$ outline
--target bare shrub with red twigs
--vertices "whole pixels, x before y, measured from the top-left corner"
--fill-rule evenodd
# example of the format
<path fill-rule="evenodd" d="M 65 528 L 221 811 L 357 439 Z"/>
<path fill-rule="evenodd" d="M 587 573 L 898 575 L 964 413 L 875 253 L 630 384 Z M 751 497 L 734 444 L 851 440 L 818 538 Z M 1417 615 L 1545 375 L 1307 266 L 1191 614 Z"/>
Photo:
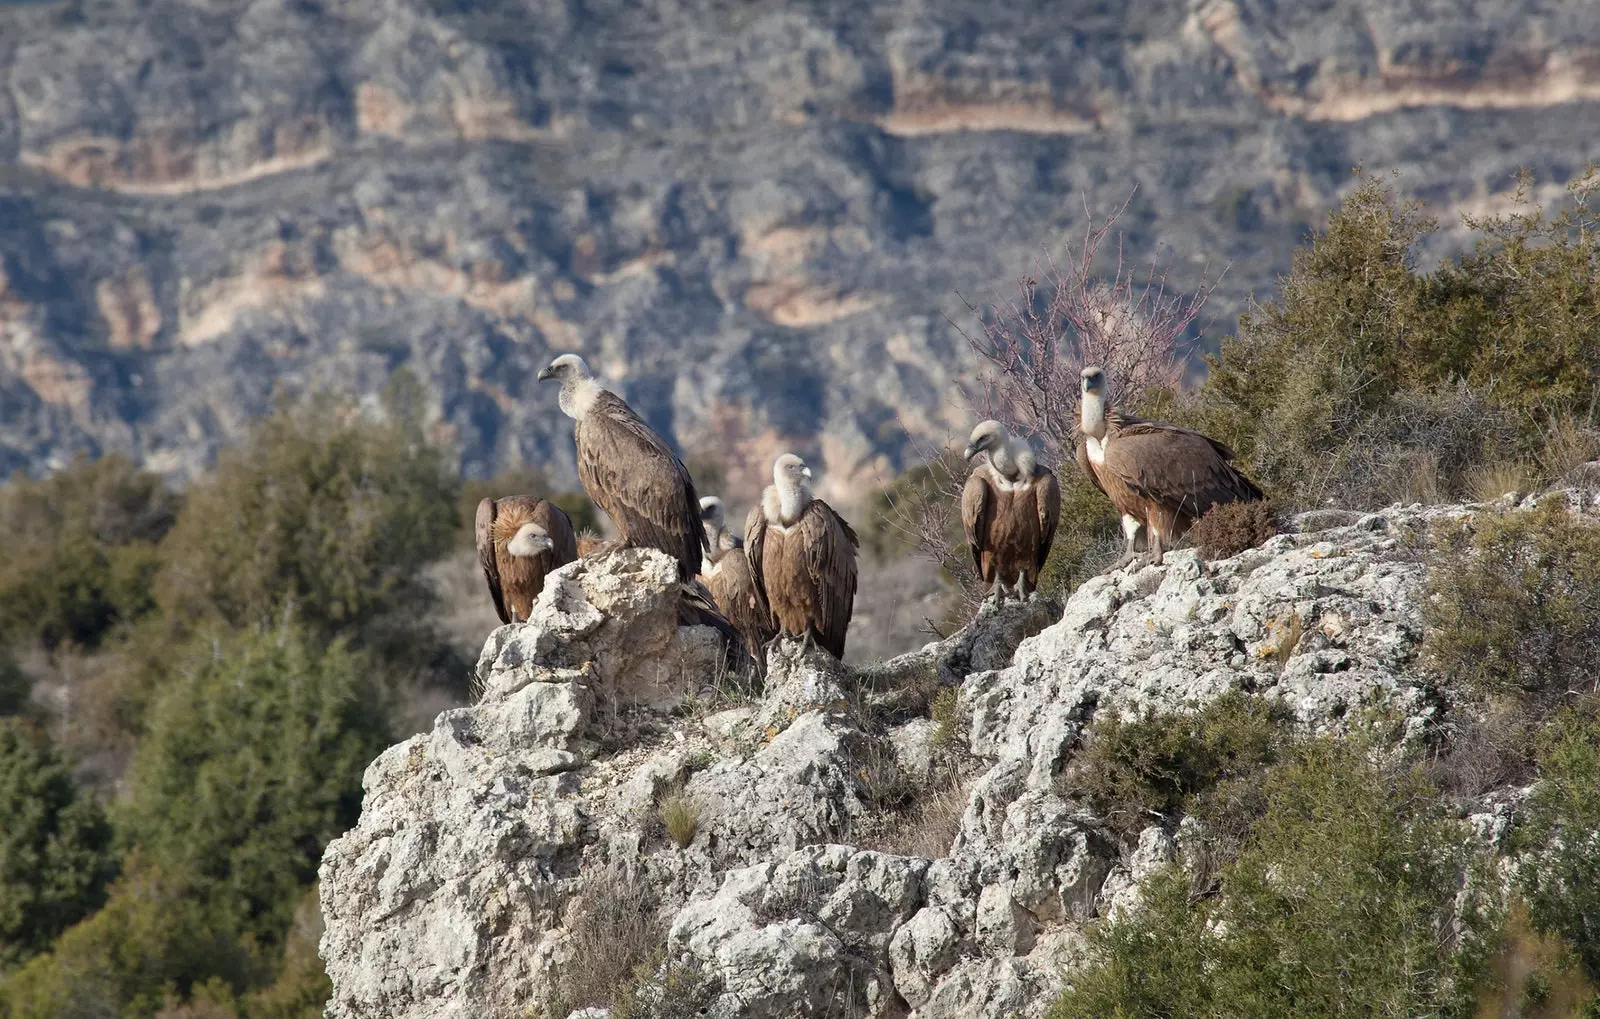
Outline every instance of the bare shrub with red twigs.
<path fill-rule="evenodd" d="M 963 299 L 979 324 L 973 331 L 951 322 L 981 360 L 977 384 L 961 393 L 974 422 L 990 418 L 1000 421 L 1012 435 L 1030 441 L 1041 463 L 1056 471 L 1064 488 L 1086 483 L 1070 463 L 1075 442 L 1082 368 L 1098 364 L 1108 375 L 1111 405 L 1131 410 L 1152 394 L 1177 391 L 1184 375 L 1184 345 L 1218 281 L 1203 277 L 1192 293 L 1176 291 L 1169 278 L 1172 263 L 1154 255 L 1144 267 L 1134 268 L 1125 261 L 1120 232 L 1109 277 L 1095 270 L 1110 260 L 1106 247 L 1133 198 L 1133 193 L 1108 217 L 1097 224 L 1086 203 L 1083 235 L 1060 256 L 1042 255 L 1032 274 L 1019 278 L 1015 297 L 996 294 L 985 309 Z M 910 439 L 921 464 L 899 482 L 882 490 L 879 507 L 884 530 L 918 557 L 939 564 L 957 585 L 964 613 L 974 611 L 985 593 L 960 530 L 959 503 L 969 469 L 958 454 Z M 1076 564 L 1062 564 L 1055 575 L 1071 575 Z"/>
<path fill-rule="evenodd" d="M 983 363 L 976 391 L 965 394 L 976 419 L 991 418 L 1001 421 L 1012 434 L 1036 440 L 1041 461 L 1053 468 L 1071 456 L 1078 417 L 1081 369 L 1096 364 L 1107 372 L 1111 405 L 1131 410 L 1151 393 L 1176 390 L 1183 379 L 1184 343 L 1219 280 L 1203 278 L 1191 294 L 1175 290 L 1170 279 L 1171 263 L 1154 254 L 1142 269 L 1126 263 L 1120 232 L 1116 237 L 1115 261 L 1108 278 L 1095 269 L 1107 260 L 1106 244 L 1133 197 L 1132 193 L 1116 211 L 1097 224 L 1086 203 L 1082 237 L 1059 258 L 1043 254 L 1033 273 L 1018 280 L 1016 297 L 995 296 L 986 310 L 964 301 L 979 323 L 976 332 L 955 326 Z"/>

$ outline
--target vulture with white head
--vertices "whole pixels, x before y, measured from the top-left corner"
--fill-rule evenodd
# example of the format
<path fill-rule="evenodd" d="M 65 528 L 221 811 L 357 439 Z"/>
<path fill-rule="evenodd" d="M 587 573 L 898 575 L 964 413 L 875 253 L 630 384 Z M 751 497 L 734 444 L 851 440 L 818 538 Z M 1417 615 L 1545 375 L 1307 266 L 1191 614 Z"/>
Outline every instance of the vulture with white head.
<path fill-rule="evenodd" d="M 474 525 L 479 562 L 501 623 L 525 622 L 549 572 L 579 557 L 573 525 L 567 514 L 555 504 L 526 494 L 495 499 L 485 497 L 478 506 Z"/>
<path fill-rule="evenodd" d="M 963 489 L 961 505 L 963 527 L 976 566 L 985 585 L 991 585 L 995 604 L 1000 605 L 1008 592 L 1025 602 L 1031 599 L 1057 530 L 1061 507 L 1060 487 L 1054 472 L 1036 462 L 1029 445 L 1012 438 L 998 421 L 986 420 L 975 427 L 963 455 L 969 462 L 980 453 L 988 453 L 987 461 L 973 468 Z"/>
<path fill-rule="evenodd" d="M 770 607 L 772 621 L 781 634 L 801 639 L 805 645 L 818 644 L 835 657 L 842 660 L 857 584 L 857 536 L 848 523 L 827 503 L 814 497 L 808 483 L 811 473 L 799 456 L 785 453 L 776 459 L 773 469 L 774 483 L 765 489 L 761 502 L 750 510 L 745 527 L 745 549 L 757 587 Z"/>
<path fill-rule="evenodd" d="M 590 499 L 614 521 L 623 547 L 653 547 L 678 560 L 680 581 L 691 581 L 701 568 L 706 539 L 699 517 L 699 499 L 687 468 L 670 447 L 621 397 L 599 385 L 581 356 L 566 354 L 556 357 L 537 377 L 561 382 L 559 404 L 562 411 L 575 420 L 576 461 L 580 480 Z"/>
<path fill-rule="evenodd" d="M 754 657 L 759 672 L 765 668 L 764 647 L 776 634 L 769 606 L 755 580 L 740 537 L 727 529 L 725 508 L 720 497 L 708 496 L 701 499 L 701 514 L 709 545 L 707 557 L 710 564 L 701 577 L 719 609 L 740 633 L 746 647 Z"/>
<path fill-rule="evenodd" d="M 1229 447 L 1194 430 L 1126 415 L 1107 406 L 1105 374 L 1099 367 L 1083 368 L 1077 460 L 1081 470 L 1107 496 L 1122 517 L 1129 548 L 1123 562 L 1133 559 L 1136 539 L 1142 530 L 1147 544 L 1149 562 L 1160 563 L 1164 553 L 1202 516 L 1216 505 L 1265 499 L 1264 492 L 1232 464 L 1236 455 Z"/>

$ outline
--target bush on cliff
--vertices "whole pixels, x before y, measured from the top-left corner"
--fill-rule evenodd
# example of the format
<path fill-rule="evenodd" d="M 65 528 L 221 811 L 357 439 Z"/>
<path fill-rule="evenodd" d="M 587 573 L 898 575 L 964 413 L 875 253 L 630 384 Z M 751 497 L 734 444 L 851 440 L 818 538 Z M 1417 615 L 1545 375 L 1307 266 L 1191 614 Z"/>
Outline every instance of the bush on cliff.
<path fill-rule="evenodd" d="M 1050 1019 L 1159 1016 L 1186 1019 L 1225 1014 L 1243 1019 L 1289 1016 L 1468 1016 L 1485 946 L 1497 927 L 1493 903 L 1458 895 L 1472 862 L 1469 833 L 1410 771 L 1376 765 L 1360 742 L 1325 737 L 1303 743 L 1259 781 L 1264 807 L 1238 858 L 1221 868 L 1214 894 L 1195 898 L 1188 876 L 1173 866 L 1143 884 L 1143 905 L 1092 930 L 1093 961 L 1052 1009 Z"/>
<path fill-rule="evenodd" d="M 1442 676 L 1460 680 L 1485 693 L 1522 695 L 1542 704 L 1559 703 L 1592 688 L 1600 669 L 1600 527 L 1577 518 L 1560 498 L 1551 498 L 1533 510 L 1481 515 L 1437 529 L 1423 610 L 1428 629 L 1424 647 L 1430 666 Z"/>
<path fill-rule="evenodd" d="M 1209 374 L 1192 415 L 1211 434 L 1235 447 L 1264 488 L 1291 504 L 1370 505 L 1415 498 L 1440 499 L 1462 494 L 1485 465 L 1515 460 L 1547 482 L 1600 451 L 1592 429 L 1593 395 L 1600 380 L 1600 241 L 1588 203 L 1600 186 L 1600 176 L 1592 171 L 1572 183 L 1566 209 L 1552 218 L 1528 204 L 1529 180 L 1522 179 L 1516 211 L 1505 216 L 1465 220 L 1479 236 L 1475 250 L 1427 274 L 1419 269 L 1416 252 L 1437 224 L 1375 177 L 1364 177 L 1330 217 L 1327 229 L 1298 251 L 1276 299 L 1252 307 L 1208 362 Z"/>
<path fill-rule="evenodd" d="M 1527 812 L 1527 822 L 1517 835 L 1517 847 L 1528 854 L 1527 864 L 1519 872 L 1519 887 L 1529 902 L 1534 929 L 1561 937 L 1572 950 L 1592 985 L 1600 988 L 1600 700 L 1592 694 L 1577 706 L 1561 713 L 1542 738 L 1539 753 L 1539 782 Z"/>

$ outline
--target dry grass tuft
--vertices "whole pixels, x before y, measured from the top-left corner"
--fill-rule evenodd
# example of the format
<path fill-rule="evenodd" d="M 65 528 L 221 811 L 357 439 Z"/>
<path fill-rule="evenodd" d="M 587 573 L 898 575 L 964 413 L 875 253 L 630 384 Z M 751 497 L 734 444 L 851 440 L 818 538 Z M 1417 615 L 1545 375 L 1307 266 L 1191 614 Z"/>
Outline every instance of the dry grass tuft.
<path fill-rule="evenodd" d="M 653 897 L 640 877 L 619 868 L 600 868 L 585 875 L 580 890 L 567 904 L 565 921 L 572 953 L 559 974 L 549 1014 L 561 1016 L 585 1007 L 610 1008 L 626 995 L 626 987 L 658 955 L 667 935 Z"/>
<path fill-rule="evenodd" d="M 960 829 L 960 823 L 967 804 L 967 784 L 953 773 L 949 773 L 945 784 L 928 787 L 921 791 L 914 806 L 889 829 L 874 848 L 886 853 L 930 859 L 937 859 L 947 856 Z"/>
<path fill-rule="evenodd" d="M 1190 542 L 1206 560 L 1227 559 L 1259 545 L 1277 533 L 1279 528 L 1274 509 L 1269 501 L 1230 503 L 1216 506 L 1200 518 L 1190 529 L 1187 536 Z"/>
<path fill-rule="evenodd" d="M 668 835 L 679 848 L 686 848 L 691 844 L 697 832 L 700 815 L 700 808 L 683 793 L 675 793 L 665 798 L 658 807 L 660 819 Z"/>

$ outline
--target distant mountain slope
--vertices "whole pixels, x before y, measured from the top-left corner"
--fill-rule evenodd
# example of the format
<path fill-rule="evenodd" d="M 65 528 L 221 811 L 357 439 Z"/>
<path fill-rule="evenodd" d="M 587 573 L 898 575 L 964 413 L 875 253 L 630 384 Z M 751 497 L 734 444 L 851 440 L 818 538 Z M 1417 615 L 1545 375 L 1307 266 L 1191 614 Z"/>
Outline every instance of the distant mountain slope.
<path fill-rule="evenodd" d="M 1554 181 L 1579 170 L 1600 136 L 1600 11 L 1591 0 L 1321 0 L 1312 4 L 1261 0 L 1037 0 L 1002 5 L 965 0 L 567 0 L 70 1 L 0 8 L 0 467 L 45 470 L 79 450 L 121 450 L 179 477 L 192 473 L 267 405 L 274 387 L 343 386 L 370 398 L 402 364 L 424 381 L 435 429 L 474 474 L 518 462 L 548 463 L 571 478 L 570 429 L 534 376 L 553 351 L 578 350 L 689 453 L 729 461 L 729 490 L 748 497 L 774 452 L 789 446 L 818 461 L 829 494 L 841 494 L 899 466 L 905 426 L 938 437 L 967 425 L 951 391 L 967 355 L 943 317 L 965 315 L 958 298 L 1022 271 L 1081 216 L 1083 192 L 1101 213 L 1141 186 L 1126 221 L 1135 253 L 1170 244 L 1187 284 L 1203 262 L 1232 263 L 1219 307 L 1235 311 L 1249 291 L 1269 291 L 1298 239 L 1331 205 L 1354 164 L 1404 170 L 1401 186 L 1442 208 L 1487 208 L 1521 164 Z"/>

